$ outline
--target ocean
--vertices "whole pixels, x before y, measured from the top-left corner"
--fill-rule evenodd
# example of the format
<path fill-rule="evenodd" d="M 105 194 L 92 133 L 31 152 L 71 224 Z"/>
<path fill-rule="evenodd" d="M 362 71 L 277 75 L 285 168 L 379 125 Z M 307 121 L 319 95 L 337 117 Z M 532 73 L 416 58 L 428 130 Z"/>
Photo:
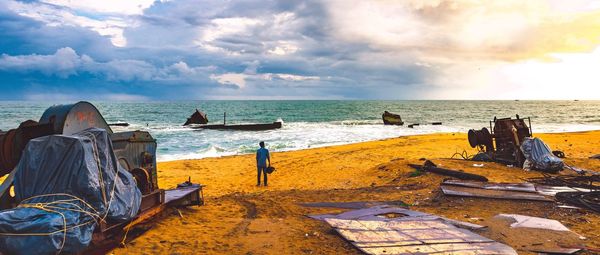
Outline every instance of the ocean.
<path fill-rule="evenodd" d="M 533 133 L 582 131 L 587 130 L 600 130 L 600 101 L 311 101 L 177 101 L 155 102 L 93 102 L 109 123 L 122 122 L 130 123 L 130 127 L 114 127 L 114 131 L 135 130 L 149 131 L 158 142 L 158 161 L 165 161 L 183 159 L 193 159 L 251 153 L 256 150 L 259 141 L 265 141 L 270 151 L 286 151 L 375 140 L 410 135 L 449 132 L 466 132 L 470 129 L 488 127 L 489 121 L 495 117 L 514 117 L 516 113 L 523 117 L 531 117 Z M 227 124 L 248 123 L 268 123 L 279 120 L 283 121 L 283 129 L 256 132 L 245 131 L 196 130 L 181 126 L 197 108 L 207 113 L 210 123 L 222 123 L 223 113 L 227 112 Z M 8 102 L 0 102 L 0 129 L 5 130 L 17 127 L 19 123 L 28 119 L 39 120 L 44 110 L 57 102 Z M 405 122 L 405 126 L 384 126 L 380 116 L 385 110 L 400 114 Z M 441 126 L 425 125 L 408 128 L 406 124 L 442 122 Z"/>

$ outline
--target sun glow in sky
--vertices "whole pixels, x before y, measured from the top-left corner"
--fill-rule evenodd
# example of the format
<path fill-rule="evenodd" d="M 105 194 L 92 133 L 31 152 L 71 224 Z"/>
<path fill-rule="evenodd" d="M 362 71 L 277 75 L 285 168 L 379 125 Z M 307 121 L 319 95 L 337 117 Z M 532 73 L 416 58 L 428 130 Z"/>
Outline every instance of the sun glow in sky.
<path fill-rule="evenodd" d="M 123 1 L 90 1 L 50 0 L 26 1 L 4 0 L 0 5 L 0 99 L 43 99 L 48 98 L 130 100 L 157 99 L 600 99 L 600 0 L 514 0 L 492 1 L 459 0 L 353 1 L 344 0 L 270 1 L 135 0 Z"/>

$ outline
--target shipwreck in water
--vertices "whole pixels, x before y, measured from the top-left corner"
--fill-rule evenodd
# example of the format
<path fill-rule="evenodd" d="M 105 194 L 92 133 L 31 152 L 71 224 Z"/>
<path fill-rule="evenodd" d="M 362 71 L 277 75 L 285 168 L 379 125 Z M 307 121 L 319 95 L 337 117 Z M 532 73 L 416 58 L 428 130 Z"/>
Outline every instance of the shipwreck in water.
<path fill-rule="evenodd" d="M 382 118 L 385 125 L 403 125 L 404 123 L 402 120 L 400 115 L 398 114 L 391 113 L 387 111 L 386 111 L 382 114 Z"/>
<path fill-rule="evenodd" d="M 192 124 L 206 124 L 208 123 L 208 119 L 206 113 L 202 112 L 197 109 L 196 110 L 187 120 L 183 126 L 186 126 Z"/>
<path fill-rule="evenodd" d="M 199 129 L 229 130 L 250 131 L 262 131 L 267 130 L 278 129 L 282 128 L 282 121 L 277 121 L 270 123 L 262 123 L 240 124 L 228 125 L 226 122 L 226 113 L 223 114 L 223 124 L 208 124 L 208 119 L 206 114 L 196 109 L 196 112 L 188 119 L 184 125 L 185 126 L 192 124 L 201 124 L 192 126 L 192 128 Z"/>

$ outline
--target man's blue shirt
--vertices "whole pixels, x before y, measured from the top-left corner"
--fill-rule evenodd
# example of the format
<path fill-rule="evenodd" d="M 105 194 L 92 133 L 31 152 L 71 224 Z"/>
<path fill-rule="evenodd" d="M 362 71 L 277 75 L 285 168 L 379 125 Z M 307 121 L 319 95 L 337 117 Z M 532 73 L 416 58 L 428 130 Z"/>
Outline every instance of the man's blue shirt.
<path fill-rule="evenodd" d="M 257 164 L 259 166 L 267 166 L 267 158 L 269 158 L 269 152 L 268 150 L 264 148 L 259 148 L 261 149 L 258 149 L 256 154 Z"/>

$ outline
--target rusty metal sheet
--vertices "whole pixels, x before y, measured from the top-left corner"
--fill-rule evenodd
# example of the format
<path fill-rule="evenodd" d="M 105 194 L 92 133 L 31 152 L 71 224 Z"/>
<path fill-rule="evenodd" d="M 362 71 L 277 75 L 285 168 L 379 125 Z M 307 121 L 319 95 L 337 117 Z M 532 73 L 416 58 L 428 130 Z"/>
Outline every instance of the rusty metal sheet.
<path fill-rule="evenodd" d="M 463 255 L 487 255 L 510 254 L 517 254 L 513 249 L 503 244 L 497 243 L 469 243 L 465 244 L 461 243 L 457 244 L 454 243 L 450 244 L 434 244 L 418 246 L 407 246 L 377 247 L 363 248 L 362 251 L 368 254 L 380 255 L 399 254 L 434 254 L 438 255 L 445 254 L 450 254 L 454 255 L 458 254 Z"/>
<path fill-rule="evenodd" d="M 493 183 L 473 181 L 455 180 L 447 180 L 442 183 L 444 185 L 451 185 L 468 187 L 484 189 L 492 190 L 496 190 L 515 191 L 536 193 L 537 191 L 535 185 L 531 183 Z"/>
<path fill-rule="evenodd" d="M 550 219 L 529 216 L 516 214 L 499 214 L 494 217 L 501 218 L 506 218 L 511 219 L 515 221 L 510 226 L 514 228 L 520 228 L 518 227 L 527 228 L 533 228 L 550 230 L 559 231 L 565 231 L 570 232 L 572 231 L 558 221 Z"/>
<path fill-rule="evenodd" d="M 407 205 L 403 201 L 398 200 L 394 201 L 363 201 L 341 202 L 320 202 L 302 203 L 298 204 L 304 207 L 326 207 L 331 208 L 352 209 L 362 209 L 371 207 L 375 206 L 388 205 L 400 206 L 401 207 Z"/>
<path fill-rule="evenodd" d="M 574 254 L 582 250 L 583 249 L 565 248 L 538 248 L 536 249 L 531 249 L 528 251 L 535 252 L 536 252 L 544 254 L 566 254 L 566 255 L 570 254 Z"/>
<path fill-rule="evenodd" d="M 539 194 L 527 192 L 510 191 L 502 190 L 492 190 L 476 188 L 469 187 L 465 187 L 450 185 L 441 185 L 442 192 L 446 195 L 458 196 L 469 197 L 490 198 L 495 199 L 506 199 L 525 200 L 540 201 L 549 202 L 553 202 L 553 200 L 545 196 Z"/>
<path fill-rule="evenodd" d="M 403 208 L 387 206 L 388 205 L 382 205 L 380 206 L 376 206 L 364 209 L 350 211 L 335 215 L 328 214 L 316 215 L 309 215 L 309 217 L 319 220 L 323 220 L 327 218 L 349 219 L 372 220 L 381 220 L 386 218 L 379 215 L 391 214 L 395 214 L 401 216 L 410 216 L 419 217 L 430 216 L 432 215 L 420 212 L 413 211 Z M 395 218 L 396 219 L 400 219 L 403 217 Z"/>
<path fill-rule="evenodd" d="M 440 217 L 443 221 L 451 224 L 460 228 L 462 228 L 472 230 L 476 230 L 486 228 L 488 227 L 484 226 L 468 222 L 465 222 L 451 219 L 443 217 Z"/>
<path fill-rule="evenodd" d="M 550 196 L 555 196 L 557 193 L 562 192 L 591 192 L 591 190 L 590 189 L 582 188 L 574 188 L 568 187 L 554 186 L 536 185 L 536 190 L 537 190 L 539 194 Z"/>
<path fill-rule="evenodd" d="M 382 205 L 369 208 L 350 211 L 335 215 L 330 214 L 310 215 L 308 217 L 315 219 L 324 221 L 325 219 L 330 218 L 354 220 L 390 221 L 410 221 L 416 218 L 423 220 L 437 220 L 449 223 L 458 227 L 469 229 L 481 229 L 486 227 L 477 224 L 444 218 L 439 216 L 397 207 L 386 205 Z M 390 218 L 383 216 L 389 214 L 393 214 L 399 217 Z"/>
<path fill-rule="evenodd" d="M 438 220 L 421 219 L 409 216 L 410 220 L 391 220 L 387 221 L 367 220 L 353 220 L 329 218 L 324 220 L 330 225 L 343 237 L 352 243 L 355 247 L 368 254 L 512 254 L 518 254 L 508 246 L 478 235 L 467 230 L 458 228 L 448 223 Z"/>
<path fill-rule="evenodd" d="M 171 202 L 182 198 L 200 190 L 202 186 L 197 186 L 199 187 L 182 188 L 178 188 L 165 191 L 165 204 L 169 204 Z"/>

